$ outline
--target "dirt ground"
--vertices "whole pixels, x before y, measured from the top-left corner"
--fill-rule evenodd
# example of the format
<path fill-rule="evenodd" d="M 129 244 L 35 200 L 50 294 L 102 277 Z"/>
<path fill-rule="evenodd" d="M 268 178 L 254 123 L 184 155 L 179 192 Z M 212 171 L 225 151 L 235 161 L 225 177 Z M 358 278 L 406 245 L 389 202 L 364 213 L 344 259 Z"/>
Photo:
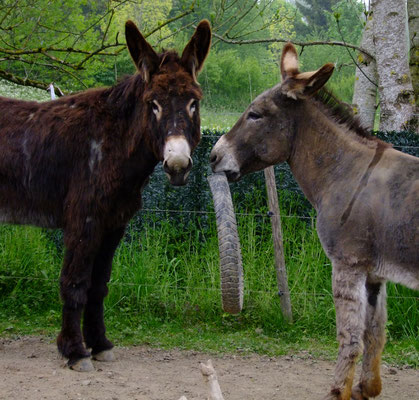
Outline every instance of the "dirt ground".
<path fill-rule="evenodd" d="M 46 399 L 85 400 L 177 400 L 183 395 L 190 400 L 207 399 L 207 387 L 198 368 L 199 362 L 205 362 L 211 358 L 218 375 L 220 385 L 226 400 L 243 400 L 258 399 L 269 400 L 296 399 L 303 400 L 322 399 L 326 393 L 330 384 L 333 372 L 333 363 L 316 359 L 294 357 L 238 356 L 217 356 L 194 352 L 173 350 L 169 351 L 146 347 L 118 347 L 114 350 L 118 361 L 107 363 L 94 361 L 96 371 L 89 373 L 80 373 L 69 370 L 57 352 L 55 345 L 50 339 L 39 337 L 24 337 L 17 340 L 0 339 L 0 399 L 15 400 L 42 400 Z M 382 373 L 384 390 L 379 399 L 410 400 L 419 399 L 419 371 L 411 369 L 398 369 L 384 365 Z"/>

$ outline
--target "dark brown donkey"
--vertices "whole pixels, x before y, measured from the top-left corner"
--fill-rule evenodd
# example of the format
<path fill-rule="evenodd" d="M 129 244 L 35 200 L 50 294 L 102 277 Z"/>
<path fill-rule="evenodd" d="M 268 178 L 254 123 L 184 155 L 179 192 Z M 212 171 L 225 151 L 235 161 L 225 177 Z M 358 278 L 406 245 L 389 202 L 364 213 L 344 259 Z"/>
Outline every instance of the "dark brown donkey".
<path fill-rule="evenodd" d="M 87 348 L 91 350 L 92 356 L 99 360 L 113 360 L 112 343 L 106 338 L 103 314 L 103 300 L 107 293 L 113 255 L 124 233 L 125 226 L 141 205 L 141 192 L 159 160 L 173 185 L 183 185 L 192 166 L 191 153 L 200 140 L 199 102 L 202 93 L 196 79 L 210 48 L 211 32 L 208 21 L 203 20 L 199 25 L 180 58 L 173 50 L 158 55 L 145 40 L 133 22 L 126 22 L 126 41 L 138 73 L 109 88 L 90 90 L 44 103 L 29 102 L 0 98 L 0 220 L 7 223 L 35 225 L 52 228 L 63 228 L 66 251 L 60 281 L 61 296 L 63 301 L 62 328 L 57 340 L 58 348 L 73 369 L 85 371 L 93 368 Z M 83 336 L 81 330 L 81 315 L 83 314 Z"/>
<path fill-rule="evenodd" d="M 389 145 L 369 135 L 330 94 L 321 89 L 333 72 L 334 64 L 327 64 L 315 72 L 299 73 L 296 49 L 288 43 L 282 53 L 281 65 L 282 83 L 265 92 L 255 99 L 232 129 L 218 141 L 211 153 L 212 169 L 217 172 L 224 171 L 231 180 L 237 180 L 243 175 L 282 162 L 289 162 L 292 173 L 317 212 L 317 230 L 323 247 L 333 265 L 333 290 L 337 319 L 337 335 L 339 343 L 339 352 L 332 389 L 327 398 L 347 400 L 351 398 L 359 400 L 377 396 L 381 392 L 380 361 L 385 339 L 386 307 L 386 279 L 398 282 L 414 289 L 419 289 L 419 159 L 395 150 Z M 364 348 L 362 370 L 359 384 L 352 389 L 356 359 Z"/>

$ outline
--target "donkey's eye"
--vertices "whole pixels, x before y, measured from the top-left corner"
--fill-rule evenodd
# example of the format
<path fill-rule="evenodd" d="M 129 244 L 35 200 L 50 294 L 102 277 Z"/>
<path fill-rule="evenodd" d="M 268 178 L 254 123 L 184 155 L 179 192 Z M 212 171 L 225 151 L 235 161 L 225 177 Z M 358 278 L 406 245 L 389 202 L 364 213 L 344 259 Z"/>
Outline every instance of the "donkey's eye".
<path fill-rule="evenodd" d="M 156 100 L 153 100 L 151 103 L 152 110 L 155 115 L 158 115 L 160 113 L 161 109 L 161 107 Z"/>
<path fill-rule="evenodd" d="M 186 109 L 186 110 L 190 118 L 192 118 L 196 111 L 198 106 L 198 101 L 194 99 L 193 99 L 187 104 Z"/>
<path fill-rule="evenodd" d="M 262 115 L 259 114 L 255 112 L 251 111 L 248 114 L 247 119 L 253 120 L 257 120 L 262 118 Z"/>
<path fill-rule="evenodd" d="M 197 105 L 197 101 L 195 101 L 197 100 L 193 101 L 190 107 L 190 112 L 193 113 L 196 111 Z"/>

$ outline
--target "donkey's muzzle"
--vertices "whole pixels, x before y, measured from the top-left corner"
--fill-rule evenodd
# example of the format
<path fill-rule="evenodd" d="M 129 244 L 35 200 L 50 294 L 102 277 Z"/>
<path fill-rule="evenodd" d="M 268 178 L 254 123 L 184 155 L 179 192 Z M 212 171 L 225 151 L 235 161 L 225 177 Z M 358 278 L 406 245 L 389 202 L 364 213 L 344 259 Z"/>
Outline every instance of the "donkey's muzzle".
<path fill-rule="evenodd" d="M 177 186 L 185 185 L 190 171 L 192 167 L 191 148 L 186 138 L 182 135 L 170 135 L 166 141 L 164 149 L 163 160 L 163 168 L 171 184 Z"/>
<path fill-rule="evenodd" d="M 192 160 L 189 156 L 189 161 L 186 167 L 187 168 L 170 168 L 168 163 L 165 160 L 163 163 L 163 169 L 171 184 L 175 186 L 182 186 L 186 184 L 187 183 L 187 179 L 192 168 L 193 162 L 192 164 Z"/>
<path fill-rule="evenodd" d="M 223 172 L 225 173 L 229 181 L 232 182 L 239 180 L 241 176 L 240 172 L 240 168 L 232 150 L 226 144 L 224 135 L 218 141 L 212 150 L 210 156 L 210 163 L 213 173 Z"/>

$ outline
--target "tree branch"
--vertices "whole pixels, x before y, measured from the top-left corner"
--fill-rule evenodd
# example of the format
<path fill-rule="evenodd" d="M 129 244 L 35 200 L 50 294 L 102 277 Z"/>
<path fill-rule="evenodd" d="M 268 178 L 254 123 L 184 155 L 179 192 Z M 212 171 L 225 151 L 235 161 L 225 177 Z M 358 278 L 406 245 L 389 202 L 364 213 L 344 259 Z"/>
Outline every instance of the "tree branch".
<path fill-rule="evenodd" d="M 254 44 L 263 43 L 285 43 L 291 40 L 293 44 L 304 47 L 309 46 L 317 46 L 322 45 L 335 46 L 339 46 L 353 49 L 359 51 L 375 60 L 375 57 L 365 50 L 358 46 L 342 42 L 336 41 L 318 41 L 304 42 L 293 40 L 279 38 L 259 39 L 240 40 L 236 40 L 228 39 L 212 31 L 212 35 L 221 41 L 229 44 L 240 45 Z"/>
<path fill-rule="evenodd" d="M 45 90 L 48 88 L 48 85 L 40 81 L 33 80 L 29 79 L 24 79 L 10 73 L 4 70 L 0 70 L 0 77 L 1 77 L 6 80 L 19 85 L 24 86 L 29 86 Z"/>
<path fill-rule="evenodd" d="M 196 0 L 194 0 L 189 9 L 189 10 L 186 11 L 176 16 L 171 18 L 160 24 L 155 28 L 149 32 L 148 32 L 143 36 L 146 38 L 170 23 L 171 23 L 186 16 L 190 14 L 194 11 L 195 3 Z"/>

